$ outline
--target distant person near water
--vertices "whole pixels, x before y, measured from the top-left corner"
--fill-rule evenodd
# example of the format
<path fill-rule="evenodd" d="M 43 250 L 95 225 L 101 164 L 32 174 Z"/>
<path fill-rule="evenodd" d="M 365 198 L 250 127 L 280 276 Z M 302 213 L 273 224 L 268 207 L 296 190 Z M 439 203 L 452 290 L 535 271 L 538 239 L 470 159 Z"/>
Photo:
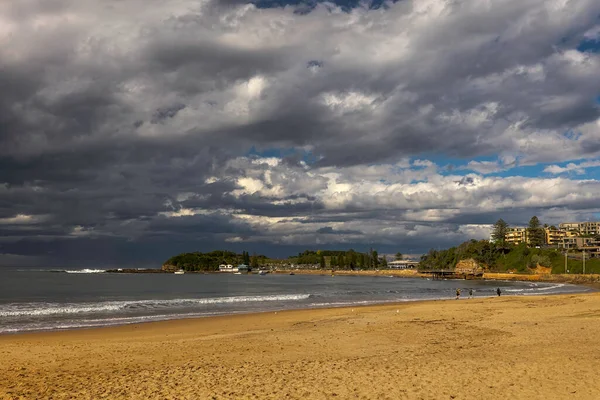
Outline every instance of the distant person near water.
<path fill-rule="evenodd" d="M 473 296 L 473 289 L 469 289 L 469 298 L 472 298 Z"/>
<path fill-rule="evenodd" d="M 460 289 L 456 289 L 456 299 L 458 300 L 460 297 L 461 291 Z"/>
<path fill-rule="evenodd" d="M 501 296 L 501 292 L 502 293 L 500 288 L 498 287 L 496 291 L 496 292 L 499 298 Z"/>

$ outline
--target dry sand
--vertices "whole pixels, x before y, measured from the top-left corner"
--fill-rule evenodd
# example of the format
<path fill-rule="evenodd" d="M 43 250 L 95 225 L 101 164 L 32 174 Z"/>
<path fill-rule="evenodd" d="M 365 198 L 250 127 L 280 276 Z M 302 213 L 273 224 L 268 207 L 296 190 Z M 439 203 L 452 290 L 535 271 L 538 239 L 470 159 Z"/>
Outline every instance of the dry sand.
<path fill-rule="evenodd" d="M 226 398 L 327 399 L 600 399 L 600 294 L 590 294 L 537 297 L 507 297 L 470 300 L 425 302 L 355 308 L 293 311 L 152 323 L 114 328 L 0 336 L 0 398 L 17 399 L 120 399 L 222 399 Z"/>

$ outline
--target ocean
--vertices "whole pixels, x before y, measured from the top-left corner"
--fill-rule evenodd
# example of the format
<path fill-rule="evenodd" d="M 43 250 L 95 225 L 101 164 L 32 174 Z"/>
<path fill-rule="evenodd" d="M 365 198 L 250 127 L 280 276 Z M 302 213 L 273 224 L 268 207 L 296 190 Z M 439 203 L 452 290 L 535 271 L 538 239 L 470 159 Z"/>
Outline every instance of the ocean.
<path fill-rule="evenodd" d="M 223 274 L 145 274 L 105 273 L 101 270 L 36 270 L 30 269 L 12 270 L 0 269 L 0 334 L 109 326 L 162 320 L 293 309 L 349 306 L 381 303 L 454 298 L 456 288 L 462 288 L 462 298 L 467 298 L 469 289 L 473 289 L 475 297 L 493 297 L 498 286 L 505 295 L 528 295 L 570 293 L 593 290 L 586 287 L 566 284 L 469 280 L 435 280 L 389 277 L 267 274 L 263 276 L 252 274 L 245 275 Z"/>

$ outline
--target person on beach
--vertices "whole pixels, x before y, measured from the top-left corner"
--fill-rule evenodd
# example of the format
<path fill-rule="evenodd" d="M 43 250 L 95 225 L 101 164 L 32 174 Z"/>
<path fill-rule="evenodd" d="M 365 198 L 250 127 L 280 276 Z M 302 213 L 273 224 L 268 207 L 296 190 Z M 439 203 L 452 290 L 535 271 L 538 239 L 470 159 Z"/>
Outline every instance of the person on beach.
<path fill-rule="evenodd" d="M 497 292 L 498 297 L 502 296 L 501 295 L 501 290 L 498 286 L 496 293 Z"/>
<path fill-rule="evenodd" d="M 472 298 L 473 296 L 473 289 L 469 289 L 469 298 Z"/>
<path fill-rule="evenodd" d="M 461 291 L 458 287 L 456 290 L 456 299 L 458 300 L 460 297 Z"/>

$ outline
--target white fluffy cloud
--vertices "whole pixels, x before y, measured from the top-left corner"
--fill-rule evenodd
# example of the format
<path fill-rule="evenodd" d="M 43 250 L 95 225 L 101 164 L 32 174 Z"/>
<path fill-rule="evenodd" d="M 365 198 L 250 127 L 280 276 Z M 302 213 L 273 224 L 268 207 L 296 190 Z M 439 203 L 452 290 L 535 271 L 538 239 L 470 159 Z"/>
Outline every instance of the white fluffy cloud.
<path fill-rule="evenodd" d="M 592 161 L 588 161 L 579 163 L 569 163 L 565 166 L 561 167 L 557 165 L 550 165 L 544 168 L 544 172 L 547 172 L 553 174 L 560 174 L 565 173 L 572 172 L 576 174 L 581 175 L 585 174 L 586 169 L 596 167 L 600 167 L 600 160 L 596 160 Z"/>
<path fill-rule="evenodd" d="M 470 215 L 488 215 L 487 219 L 503 217 L 514 224 L 524 224 L 530 213 L 537 213 L 544 222 L 556 224 L 568 217 L 584 217 L 600 211 L 600 206 L 592 204 L 600 194 L 600 182 L 593 180 L 582 181 L 563 178 L 530 178 L 517 176 L 499 177 L 470 174 L 466 176 L 442 173 L 437 165 L 428 160 L 419 160 L 399 165 L 381 165 L 360 169 L 356 167 L 338 168 L 324 167 L 307 170 L 302 167 L 268 159 L 240 157 L 229 163 L 235 167 L 212 179 L 212 183 L 234 181 L 238 186 L 229 193 L 236 198 L 259 196 L 262 204 L 271 204 L 278 217 L 270 217 L 242 209 L 230 213 L 233 219 L 241 219 L 254 228 L 257 233 L 244 239 L 232 234 L 236 241 L 263 241 L 280 244 L 358 243 L 371 240 L 387 244 L 401 243 L 417 236 L 432 241 L 439 237 L 462 239 L 470 237 L 488 238 L 490 222 L 469 223 Z M 306 205 L 298 215 L 298 206 Z M 564 211 L 578 208 L 579 212 Z"/>

